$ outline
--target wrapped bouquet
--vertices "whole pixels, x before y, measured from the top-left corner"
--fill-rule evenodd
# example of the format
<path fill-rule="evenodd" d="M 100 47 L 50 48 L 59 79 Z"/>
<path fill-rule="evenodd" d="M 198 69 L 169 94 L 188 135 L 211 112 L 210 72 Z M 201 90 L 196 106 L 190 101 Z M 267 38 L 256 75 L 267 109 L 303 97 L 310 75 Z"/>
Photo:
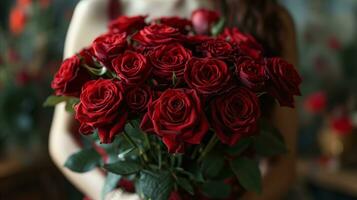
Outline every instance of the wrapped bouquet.
<path fill-rule="evenodd" d="M 46 105 L 52 105 L 66 101 L 68 111 L 73 112 L 76 119 L 80 124 L 79 132 L 94 140 L 93 144 L 73 155 L 66 161 L 66 167 L 77 172 L 86 172 L 96 167 L 102 168 L 107 174 L 107 180 L 103 190 L 103 194 L 115 188 L 118 184 L 136 193 L 143 199 L 161 200 L 174 199 L 234 199 L 245 191 L 261 192 L 262 188 L 258 159 L 283 153 L 287 151 L 282 138 L 274 127 L 263 116 L 267 115 L 262 110 L 262 96 L 272 96 L 283 106 L 294 107 L 294 95 L 300 95 L 299 87 L 301 80 L 293 66 L 280 58 L 266 58 L 261 46 L 252 36 L 242 33 L 236 28 L 226 28 L 224 18 L 215 12 L 206 10 L 196 10 L 191 21 L 177 17 L 164 17 L 148 21 L 145 16 L 121 16 L 110 23 L 108 32 L 95 39 L 91 46 L 65 60 L 51 83 L 56 95 L 47 98 Z"/>

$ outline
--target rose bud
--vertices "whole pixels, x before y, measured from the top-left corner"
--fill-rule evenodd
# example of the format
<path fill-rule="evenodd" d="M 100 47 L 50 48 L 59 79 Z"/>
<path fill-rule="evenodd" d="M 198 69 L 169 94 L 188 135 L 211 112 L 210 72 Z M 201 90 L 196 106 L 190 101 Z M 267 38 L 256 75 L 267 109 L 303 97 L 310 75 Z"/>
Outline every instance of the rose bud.
<path fill-rule="evenodd" d="M 236 144 L 241 138 L 257 134 L 258 128 L 258 121 L 260 117 L 260 108 L 257 96 L 249 90 L 245 88 L 241 87 L 242 88 L 235 88 L 229 91 L 229 92 L 214 99 L 211 105 L 211 124 L 221 142 L 232 146 Z"/>
<path fill-rule="evenodd" d="M 300 96 L 301 94 L 299 87 L 302 82 L 302 80 L 298 73 L 295 69 L 293 65 L 290 64 L 284 60 L 280 58 L 272 58 L 267 61 L 266 69 L 269 79 L 267 89 L 270 94 L 278 100 L 281 106 L 294 107 L 294 95 Z"/>
<path fill-rule="evenodd" d="M 144 131 L 155 134 L 162 138 L 170 153 L 183 153 L 186 145 L 193 144 L 200 144 L 205 134 L 208 132 L 209 126 L 202 107 L 200 99 L 195 91 L 196 90 L 182 89 L 169 89 L 162 93 L 160 97 L 149 105 L 147 114 L 144 117 L 141 123 L 141 127 Z"/>
<path fill-rule="evenodd" d="M 171 82 L 174 74 L 177 79 L 182 79 L 186 63 L 193 56 L 190 50 L 185 48 L 181 44 L 177 43 L 171 43 L 173 44 L 162 45 L 154 49 L 149 55 L 150 61 L 153 66 L 153 74 L 155 79 L 162 80 L 167 82 Z"/>
<path fill-rule="evenodd" d="M 59 70 L 55 75 L 53 80 L 51 84 L 51 88 L 55 90 L 55 94 L 59 96 L 68 96 L 79 97 L 83 85 L 87 82 L 91 80 L 91 77 L 87 70 L 81 65 L 81 63 L 80 59 L 76 56 L 73 56 L 69 58 L 65 60 L 64 60 Z"/>
<path fill-rule="evenodd" d="M 250 89 L 255 92 L 263 92 L 265 88 L 265 84 L 267 79 L 267 77 L 265 69 L 265 62 L 260 60 L 258 61 L 254 60 L 249 57 L 242 57 L 238 59 L 236 66 L 236 73 L 241 83 Z"/>
<path fill-rule="evenodd" d="M 127 46 L 127 37 L 126 33 L 117 34 L 109 33 L 101 36 L 96 39 L 93 43 L 93 50 L 95 55 L 97 59 L 103 63 L 106 67 L 110 68 L 111 66 L 111 61 L 124 51 Z"/>
<path fill-rule="evenodd" d="M 146 16 L 137 16 L 131 17 L 123 16 L 119 16 L 118 18 L 110 22 L 109 27 L 110 32 L 115 33 L 125 33 L 130 34 L 135 32 L 136 31 L 140 30 L 146 26 L 145 20 L 146 18 Z"/>
<path fill-rule="evenodd" d="M 207 95 L 218 94 L 224 90 L 228 88 L 231 78 L 231 73 L 226 63 L 220 60 L 213 58 L 192 58 L 187 64 L 185 69 L 184 76 L 186 82 L 190 88 L 195 89 L 199 93 L 206 96 Z"/>
<path fill-rule="evenodd" d="M 231 28 L 233 29 L 226 28 L 223 33 L 219 36 L 222 39 L 230 42 L 237 45 L 239 48 L 240 54 L 243 56 L 248 56 L 253 58 L 256 59 L 262 58 L 262 53 L 263 49 L 261 45 L 255 40 L 255 38 L 250 35 L 242 33 L 236 28 Z"/>
<path fill-rule="evenodd" d="M 122 131 L 126 123 L 128 113 L 124 103 L 125 101 L 122 86 L 118 80 L 102 79 L 94 80 L 89 82 L 84 85 L 80 98 L 80 103 L 75 107 L 76 113 L 75 118 L 81 123 L 80 132 L 83 134 L 91 134 L 96 129 L 98 129 L 99 138 L 102 143 L 111 143 L 116 135 Z"/>
<path fill-rule="evenodd" d="M 219 13 L 215 11 L 211 11 L 206 9 L 201 9 L 194 11 L 192 14 L 191 19 L 194 29 L 197 34 L 206 34 L 210 33 L 211 29 L 212 28 L 214 24 L 218 22 L 220 18 L 220 14 Z"/>
<path fill-rule="evenodd" d="M 112 67 L 120 79 L 127 85 L 139 85 L 145 82 L 150 75 L 151 73 L 151 66 L 149 65 L 145 56 L 141 54 L 131 51 L 126 51 L 125 53 L 119 56 L 112 61 Z"/>

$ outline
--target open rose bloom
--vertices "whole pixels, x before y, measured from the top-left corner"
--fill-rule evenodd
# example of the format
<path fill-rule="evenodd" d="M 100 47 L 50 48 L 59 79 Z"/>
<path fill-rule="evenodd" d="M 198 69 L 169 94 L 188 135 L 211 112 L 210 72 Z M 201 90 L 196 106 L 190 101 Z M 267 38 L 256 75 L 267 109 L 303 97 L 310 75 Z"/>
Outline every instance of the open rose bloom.
<path fill-rule="evenodd" d="M 133 17 L 121 16 L 110 24 L 108 32 L 94 40 L 93 44 L 72 57 L 64 61 L 53 81 L 52 85 L 56 95 L 49 98 L 46 104 L 53 104 L 63 101 L 67 101 L 67 106 L 74 114 L 75 118 L 80 124 L 79 132 L 93 141 L 93 147 L 77 153 L 69 158 L 65 166 L 77 172 L 86 172 L 96 166 L 109 173 L 106 188 L 114 188 L 121 179 L 134 185 L 136 193 L 143 199 L 165 200 L 169 199 L 224 199 L 235 198 L 248 190 L 258 193 L 262 190 L 258 159 L 286 152 L 286 148 L 277 131 L 263 116 L 269 116 L 261 109 L 263 96 L 274 98 L 282 106 L 294 107 L 294 95 L 300 95 L 299 85 L 302 83 L 300 77 L 292 65 L 280 58 L 267 58 L 261 46 L 252 36 L 242 33 L 236 28 L 222 27 L 220 31 L 210 32 L 222 19 L 216 12 L 205 10 L 197 10 L 192 16 L 192 20 L 175 17 L 166 17 L 148 22 L 145 16 L 137 16 Z M 98 152 L 98 145 L 110 156 L 104 164 Z"/>

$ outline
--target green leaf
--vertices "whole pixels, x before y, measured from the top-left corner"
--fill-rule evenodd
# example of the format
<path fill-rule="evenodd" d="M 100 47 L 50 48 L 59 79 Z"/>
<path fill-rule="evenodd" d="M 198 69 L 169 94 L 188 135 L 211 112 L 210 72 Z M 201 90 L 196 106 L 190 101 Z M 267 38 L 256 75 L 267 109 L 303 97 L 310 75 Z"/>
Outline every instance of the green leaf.
<path fill-rule="evenodd" d="M 112 173 L 108 173 L 108 174 L 105 181 L 104 185 L 102 189 L 101 198 L 104 200 L 106 195 L 115 189 L 117 185 L 121 178 L 121 177 L 122 176 L 118 175 Z"/>
<path fill-rule="evenodd" d="M 284 142 L 279 136 L 279 132 L 275 129 L 275 130 L 269 132 L 264 130 L 263 129 L 259 135 L 255 137 L 254 142 L 254 147 L 257 153 L 258 154 L 262 156 L 269 157 L 278 155 L 283 154 L 287 152 L 287 149 Z"/>
<path fill-rule="evenodd" d="M 257 162 L 253 160 L 246 158 L 244 158 L 240 157 L 231 162 L 231 167 L 233 171 L 237 177 L 240 183 L 245 189 L 249 191 L 253 191 L 259 194 L 262 192 L 262 179 L 260 170 Z"/>
<path fill-rule="evenodd" d="M 231 155 L 235 156 L 240 154 L 244 152 L 253 142 L 253 138 L 251 137 L 248 137 L 240 139 L 238 143 L 234 146 L 227 149 L 226 152 Z"/>
<path fill-rule="evenodd" d="M 66 106 L 65 108 L 67 112 L 74 113 L 74 106 L 80 102 L 81 101 L 77 98 L 69 98 L 66 102 Z"/>
<path fill-rule="evenodd" d="M 62 102 L 67 101 L 68 97 L 64 96 L 49 96 L 43 104 L 44 107 L 49 107 L 54 106 Z"/>
<path fill-rule="evenodd" d="M 78 152 L 70 156 L 66 161 L 64 166 L 71 170 L 75 172 L 82 173 L 87 172 L 93 169 L 98 166 L 102 164 L 102 158 L 98 152 L 91 148 L 92 149 L 85 149 Z"/>
<path fill-rule="evenodd" d="M 204 195 L 210 198 L 215 199 L 224 199 L 229 197 L 231 193 L 231 187 L 223 182 L 217 181 L 211 181 L 204 183 L 201 188 Z"/>
<path fill-rule="evenodd" d="M 105 67 L 99 65 L 98 68 L 94 67 L 91 67 L 87 65 L 84 65 L 85 68 L 92 74 L 96 76 L 101 76 L 105 75 L 108 71 L 109 70 Z"/>
<path fill-rule="evenodd" d="M 216 36 L 220 34 L 223 30 L 225 26 L 226 20 L 223 16 L 217 23 L 217 24 L 214 25 L 211 30 L 211 34 L 214 36 Z"/>
<path fill-rule="evenodd" d="M 194 189 L 192 185 L 188 179 L 179 177 L 177 179 L 177 184 L 187 192 L 192 195 L 194 195 Z"/>
<path fill-rule="evenodd" d="M 104 165 L 104 167 L 103 168 L 112 173 L 120 175 L 130 175 L 136 173 L 142 169 L 142 166 L 136 162 L 132 161 L 117 161 L 117 162 L 110 164 Z"/>
<path fill-rule="evenodd" d="M 211 151 L 210 153 L 206 155 L 202 163 L 202 170 L 205 175 L 212 178 L 216 177 L 224 166 L 224 158 L 221 153 L 220 153 L 216 151 Z"/>
<path fill-rule="evenodd" d="M 161 171 L 157 173 L 149 172 L 141 172 L 140 177 L 137 182 L 136 185 L 137 192 L 142 199 L 161 200 L 167 200 L 169 197 L 173 189 L 174 183 L 174 182 L 173 178 L 169 172 Z"/>

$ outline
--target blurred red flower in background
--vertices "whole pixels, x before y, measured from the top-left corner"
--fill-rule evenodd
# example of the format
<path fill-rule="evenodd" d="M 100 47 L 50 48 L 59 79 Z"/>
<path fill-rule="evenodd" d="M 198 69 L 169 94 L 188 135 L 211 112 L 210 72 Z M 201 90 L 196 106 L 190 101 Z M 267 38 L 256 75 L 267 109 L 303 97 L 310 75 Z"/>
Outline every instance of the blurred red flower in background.
<path fill-rule="evenodd" d="M 13 34 L 17 35 L 21 34 L 24 30 L 26 24 L 27 18 L 26 13 L 24 8 L 20 6 L 15 6 L 15 7 L 11 9 L 10 13 L 9 22 L 10 30 Z"/>
<path fill-rule="evenodd" d="M 331 119 L 331 125 L 333 129 L 338 133 L 336 134 L 342 135 L 346 135 L 352 132 L 353 128 L 353 126 L 351 118 L 345 115 L 341 116 L 339 116 Z"/>
<path fill-rule="evenodd" d="M 327 98 L 325 92 L 319 91 L 321 92 L 316 92 L 310 95 L 306 98 L 304 103 L 304 107 L 306 111 L 313 114 L 317 114 L 323 112 L 326 107 L 327 103 Z"/>

